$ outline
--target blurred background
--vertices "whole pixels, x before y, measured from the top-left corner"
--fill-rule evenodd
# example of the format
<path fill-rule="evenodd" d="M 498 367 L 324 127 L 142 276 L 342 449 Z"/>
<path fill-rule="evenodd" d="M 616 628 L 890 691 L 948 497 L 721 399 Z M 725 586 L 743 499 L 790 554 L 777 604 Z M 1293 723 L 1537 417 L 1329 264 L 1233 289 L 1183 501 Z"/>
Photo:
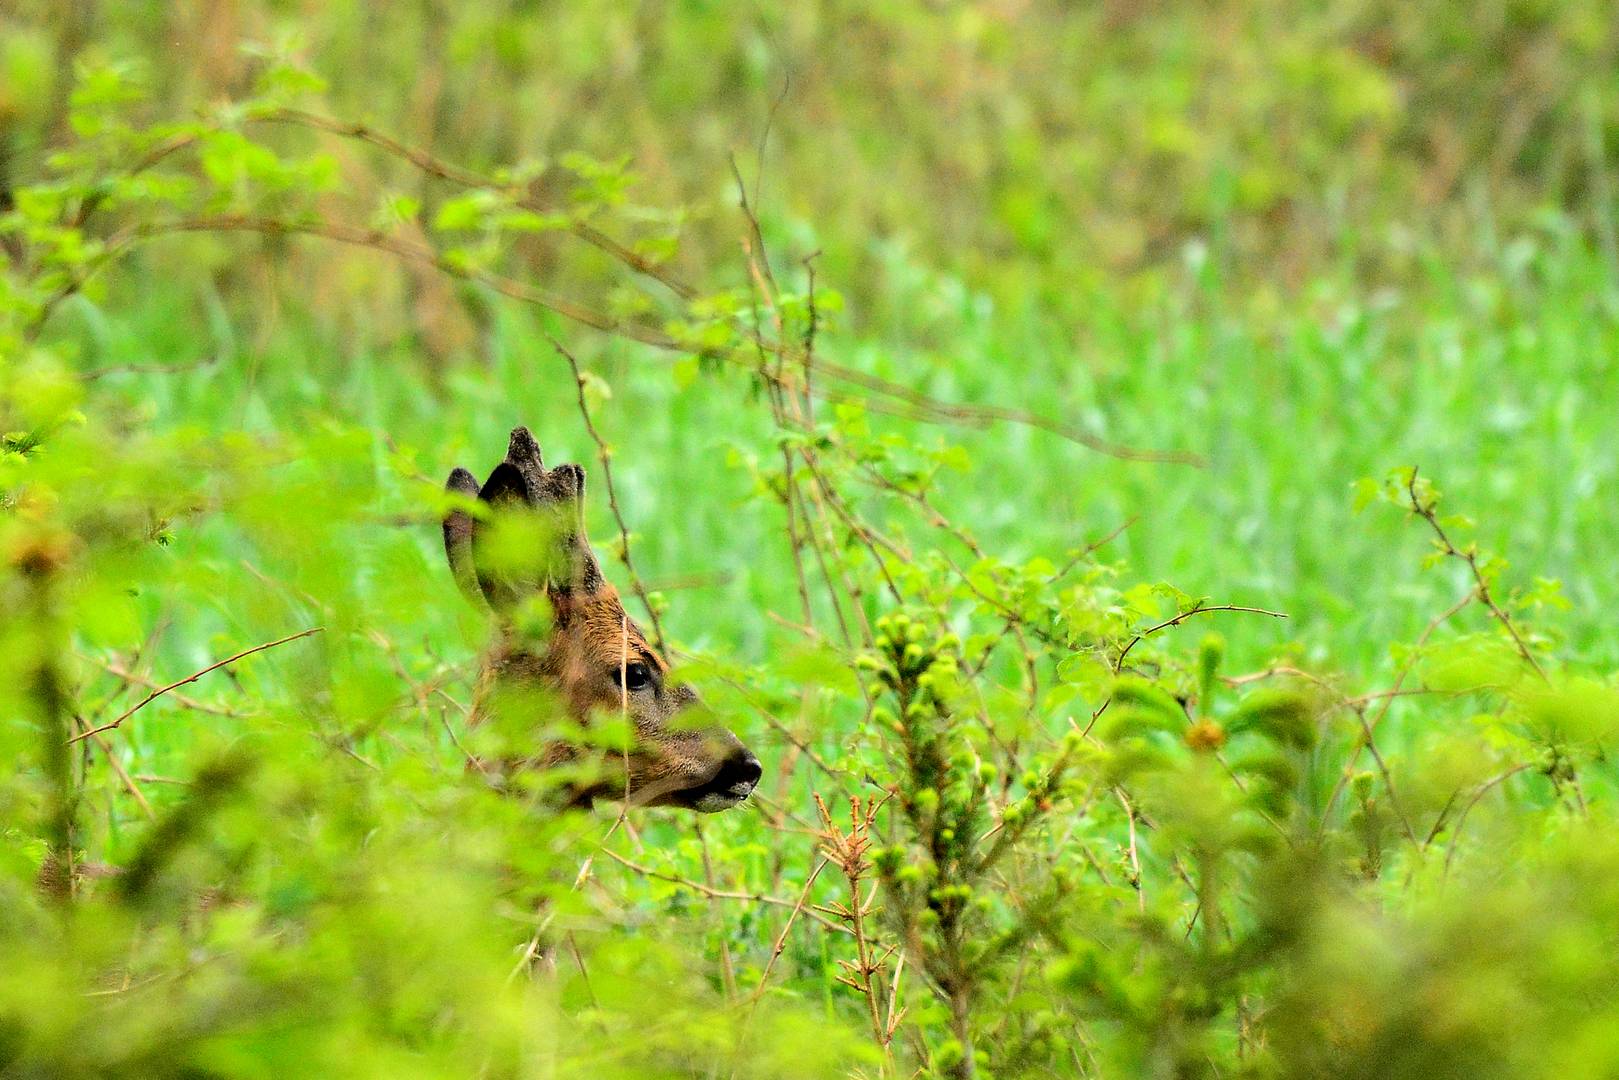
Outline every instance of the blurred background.
<path fill-rule="evenodd" d="M 1617 259 L 1613 165 L 1619 158 L 1619 17 L 1604 0 L 1466 2 L 985 3 L 415 2 L 385 5 L 198 0 L 174 3 L 6 0 L 0 7 L 0 112 L 13 182 L 36 181 L 69 138 L 67 111 L 81 65 L 113 62 L 142 69 L 148 118 L 182 120 L 246 91 L 268 52 L 288 53 L 326 80 L 323 111 L 478 171 L 526 162 L 542 194 L 568 153 L 628 168 L 643 247 L 701 289 L 747 281 L 735 177 L 744 178 L 781 273 L 801 283 L 806 255 L 844 304 L 820 346 L 831 358 L 949 400 L 1032 408 L 1123 444 L 1201 454 L 1207 470 L 1119 463 L 1025 427 L 945 431 L 1005 484 L 974 481 L 952 496 L 987 534 L 1025 554 L 1056 549 L 1140 515 L 1117 549 L 1149 577 L 1295 611 L 1294 633 L 1340 663 L 1367 661 L 1364 644 L 1410 630 L 1427 604 L 1399 521 L 1353 516 L 1348 484 L 1405 463 L 1433 468 L 1512 560 L 1563 583 L 1579 603 L 1567 626 L 1581 652 L 1617 655 L 1592 635 L 1619 584 L 1591 570 L 1618 555 L 1612 406 Z M 517 419 L 576 438 L 568 378 L 521 312 L 425 270 L 340 245 L 210 236 L 143 249 L 111 312 L 76 311 L 85 365 L 181 365 L 228 353 L 230 363 L 134 386 L 176 422 L 228 386 L 235 423 L 273 427 L 309 405 L 385 426 L 404 444 L 487 445 Z M 650 351 L 585 336 L 574 341 L 620 395 L 604 417 L 643 521 L 674 513 L 692 461 L 718 462 L 747 417 Z M 327 204 L 369 205 L 382 195 L 420 200 L 427 221 L 445 192 L 398 160 L 335 142 Z M 519 251 L 525 274 L 565 292 L 634 305 L 608 260 L 568 256 L 542 236 Z M 679 555 L 691 535 L 646 539 L 652 576 L 717 574 L 724 603 L 778 598 L 743 567 Z M 716 534 L 750 528 L 729 518 L 719 502 L 680 511 L 705 551 L 735 551 Z M 749 482 L 714 466 L 703 481 L 740 494 Z M 436 449 L 421 464 L 430 473 L 450 464 Z"/>

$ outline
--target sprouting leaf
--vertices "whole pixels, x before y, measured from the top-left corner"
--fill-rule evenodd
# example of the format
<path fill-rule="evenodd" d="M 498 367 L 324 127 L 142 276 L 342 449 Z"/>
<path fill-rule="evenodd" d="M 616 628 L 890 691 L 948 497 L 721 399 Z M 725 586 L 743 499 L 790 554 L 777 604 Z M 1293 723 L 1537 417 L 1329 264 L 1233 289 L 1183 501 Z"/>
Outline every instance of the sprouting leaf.
<path fill-rule="evenodd" d="M 482 191 L 474 191 L 448 199 L 441 204 L 434 218 L 433 227 L 439 231 L 472 231 L 481 227 L 494 200 L 492 193 Z"/>
<path fill-rule="evenodd" d="M 1352 508 L 1357 513 L 1361 512 L 1369 505 L 1380 498 L 1383 492 L 1383 485 L 1376 480 L 1368 477 L 1363 477 L 1353 482 L 1351 486 L 1353 495 Z"/>
<path fill-rule="evenodd" d="M 586 370 L 582 370 L 579 377 L 587 403 L 592 410 L 597 409 L 603 403 L 611 399 L 613 395 L 611 384 L 594 372 Z"/>
<path fill-rule="evenodd" d="M 394 220 L 401 222 L 410 222 L 415 221 L 421 210 L 421 200 L 415 197 L 401 194 L 385 196 L 385 205 L 388 212 Z"/>

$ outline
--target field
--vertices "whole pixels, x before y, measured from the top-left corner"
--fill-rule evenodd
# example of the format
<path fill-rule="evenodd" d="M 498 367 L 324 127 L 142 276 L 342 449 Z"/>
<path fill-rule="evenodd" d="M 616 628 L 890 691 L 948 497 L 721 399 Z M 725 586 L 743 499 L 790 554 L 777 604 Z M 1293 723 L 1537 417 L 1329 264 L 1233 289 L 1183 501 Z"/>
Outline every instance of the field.
<path fill-rule="evenodd" d="M 1619 441 L 1619 11 L 1602 2 L 1315 6 L 986 3 L 839 5 L 421 3 L 396 7 L 15 1 L 0 10 L 0 737 L 18 765 L 0 789 L 0 1076 L 1600 1077 L 1619 1071 L 1614 732 L 1619 729 Z M 577 725 L 549 692 L 490 707 L 479 660 L 493 640 L 545 641 L 563 619 L 554 587 L 493 616 L 457 591 L 440 536 L 452 467 L 487 476 L 517 425 L 588 475 L 585 521 L 602 569 L 711 723 L 733 730 L 763 764 L 759 789 L 725 813 L 567 803 L 582 772 L 505 766 L 565 741 L 618 784 L 635 741 L 628 700 Z M 497 566 L 540 575 L 554 540 L 479 508 Z"/>

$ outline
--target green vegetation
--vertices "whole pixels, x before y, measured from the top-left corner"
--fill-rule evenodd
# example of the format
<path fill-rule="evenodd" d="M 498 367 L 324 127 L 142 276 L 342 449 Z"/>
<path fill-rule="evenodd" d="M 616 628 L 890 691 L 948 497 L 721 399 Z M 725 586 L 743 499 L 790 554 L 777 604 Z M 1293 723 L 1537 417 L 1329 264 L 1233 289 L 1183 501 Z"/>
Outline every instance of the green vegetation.
<path fill-rule="evenodd" d="M 1615 391 L 1619 381 L 1619 14 L 1607 3 L 1094 5 L 441 4 L 315 11 L 262 3 L 20 2 L 0 6 L 0 734 L 14 766 L 0 796 L 0 1076 L 706 1076 L 1599 1077 L 1619 1070 L 1614 734 L 1619 724 Z M 449 467 L 494 461 L 517 423 L 590 474 L 589 526 L 606 571 L 710 708 L 764 759 L 765 782 L 744 807 L 711 817 L 667 810 L 558 812 L 547 775 L 498 791 L 468 762 L 538 752 L 561 721 L 470 723 L 488 620 L 458 595 L 439 544 Z M 586 737 L 617 753 L 624 728 L 606 717 Z"/>

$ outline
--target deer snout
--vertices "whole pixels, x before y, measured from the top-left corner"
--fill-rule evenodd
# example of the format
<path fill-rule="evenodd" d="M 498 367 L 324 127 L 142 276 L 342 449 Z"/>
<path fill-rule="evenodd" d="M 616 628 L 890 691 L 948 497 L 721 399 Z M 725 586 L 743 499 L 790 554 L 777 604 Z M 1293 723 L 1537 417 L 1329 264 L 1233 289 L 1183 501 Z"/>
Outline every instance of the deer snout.
<path fill-rule="evenodd" d="M 726 750 L 718 765 L 706 781 L 683 794 L 682 802 L 699 812 L 712 813 L 732 808 L 747 799 L 757 787 L 763 772 L 759 759 L 729 732 L 725 732 Z"/>
<path fill-rule="evenodd" d="M 733 794 L 739 798 L 746 798 L 756 787 L 762 775 L 762 765 L 756 756 L 744 746 L 739 745 L 733 753 L 723 761 L 712 783 L 716 788 Z"/>

